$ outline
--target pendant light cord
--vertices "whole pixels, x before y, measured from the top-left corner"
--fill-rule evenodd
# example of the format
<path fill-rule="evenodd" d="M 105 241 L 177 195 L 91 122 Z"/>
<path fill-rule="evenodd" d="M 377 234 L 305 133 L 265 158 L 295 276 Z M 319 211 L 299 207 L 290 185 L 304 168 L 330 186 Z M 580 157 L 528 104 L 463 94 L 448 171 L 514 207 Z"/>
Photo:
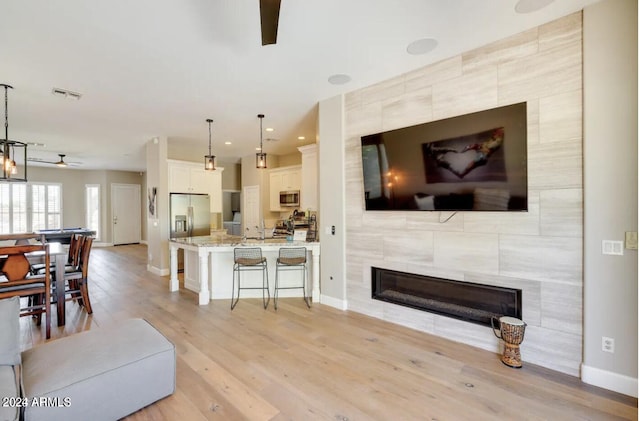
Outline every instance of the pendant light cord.
<path fill-rule="evenodd" d="M 5 90 L 5 141 L 7 142 L 9 141 L 8 134 L 8 89 L 9 85 L 3 85 Z"/>
<path fill-rule="evenodd" d="M 263 126 L 262 124 L 264 116 L 262 115 L 260 118 L 260 153 L 264 152 L 263 151 Z"/>
<path fill-rule="evenodd" d="M 209 156 L 211 156 L 211 121 L 212 123 L 211 119 L 208 120 L 209 126 Z"/>

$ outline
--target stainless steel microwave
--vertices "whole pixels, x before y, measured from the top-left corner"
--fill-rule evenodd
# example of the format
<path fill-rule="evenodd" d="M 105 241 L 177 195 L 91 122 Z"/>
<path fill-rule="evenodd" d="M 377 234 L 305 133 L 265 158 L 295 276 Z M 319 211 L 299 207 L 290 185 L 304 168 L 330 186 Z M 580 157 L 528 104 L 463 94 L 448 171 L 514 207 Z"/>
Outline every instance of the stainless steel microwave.
<path fill-rule="evenodd" d="M 295 207 L 299 206 L 300 200 L 300 193 L 299 189 L 294 191 L 281 191 L 279 195 L 280 199 L 279 199 L 281 207 Z"/>

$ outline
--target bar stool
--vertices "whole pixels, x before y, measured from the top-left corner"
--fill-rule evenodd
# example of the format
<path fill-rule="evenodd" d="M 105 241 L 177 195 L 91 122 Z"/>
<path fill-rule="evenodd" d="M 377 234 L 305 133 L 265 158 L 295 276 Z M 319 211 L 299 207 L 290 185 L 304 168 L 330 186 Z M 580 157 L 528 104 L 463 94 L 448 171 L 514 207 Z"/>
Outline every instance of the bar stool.
<path fill-rule="evenodd" d="M 277 307 L 278 289 L 294 289 L 303 288 L 303 298 L 309 309 L 311 307 L 309 299 L 306 292 L 307 264 L 307 251 L 305 247 L 293 248 L 287 248 L 279 248 L 279 255 L 276 262 L 276 275 L 274 295 L 274 306 L 277 311 Z M 289 271 L 294 270 L 302 271 L 302 279 L 303 281 L 301 286 L 297 286 L 281 287 L 279 284 L 279 275 L 280 271 Z"/>
<path fill-rule="evenodd" d="M 234 259 L 232 291 L 231 310 L 233 310 L 239 300 L 240 290 L 245 289 L 262 289 L 263 293 L 263 304 L 265 309 L 267 308 L 270 298 L 268 279 L 268 271 L 266 258 L 262 256 L 262 252 L 261 248 L 249 248 L 243 247 L 234 249 Z M 247 271 L 258 271 L 262 271 L 263 283 L 262 287 L 241 287 L 240 280 L 240 272 Z M 237 285 L 237 296 L 234 300 L 236 273 L 238 278 Z M 266 290 L 266 299 L 265 297 Z"/>

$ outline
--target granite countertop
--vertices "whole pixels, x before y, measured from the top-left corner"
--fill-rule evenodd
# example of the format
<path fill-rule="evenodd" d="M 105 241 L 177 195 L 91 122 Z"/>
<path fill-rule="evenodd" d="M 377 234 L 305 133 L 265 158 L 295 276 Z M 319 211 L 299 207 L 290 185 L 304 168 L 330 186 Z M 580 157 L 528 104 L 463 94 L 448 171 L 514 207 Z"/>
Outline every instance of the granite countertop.
<path fill-rule="evenodd" d="M 190 237 L 171 239 L 170 241 L 175 243 L 199 247 L 215 247 L 262 246 L 267 246 L 271 245 L 276 246 L 291 246 L 301 247 L 320 244 L 317 242 L 295 241 L 288 241 L 284 238 L 266 238 L 262 240 L 253 238 L 249 238 L 243 241 L 241 236 L 225 235 L 216 235 L 212 236 L 206 236 Z"/>

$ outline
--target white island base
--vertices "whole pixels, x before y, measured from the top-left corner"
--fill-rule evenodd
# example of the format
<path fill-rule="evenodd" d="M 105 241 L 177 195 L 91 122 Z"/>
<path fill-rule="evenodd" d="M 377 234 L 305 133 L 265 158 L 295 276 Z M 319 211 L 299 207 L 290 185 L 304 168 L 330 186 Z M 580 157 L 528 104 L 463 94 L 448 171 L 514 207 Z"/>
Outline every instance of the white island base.
<path fill-rule="evenodd" d="M 250 240 L 244 243 L 237 237 L 230 236 L 218 237 L 193 237 L 170 240 L 170 291 L 176 291 L 180 288 L 177 273 L 177 253 L 180 248 L 184 249 L 184 287 L 197 293 L 199 305 L 205 305 L 215 299 L 231 299 L 232 295 L 234 257 L 233 250 L 237 247 L 260 247 L 267 260 L 270 297 L 274 295 L 277 256 L 281 247 L 303 247 L 307 249 L 307 277 L 306 290 L 314 302 L 318 302 L 320 297 L 319 278 L 319 268 L 320 246 L 318 242 L 288 242 L 284 239 Z M 302 273 L 298 271 L 280 271 L 279 287 L 302 286 Z M 262 271 L 246 271 L 241 274 L 243 287 L 262 287 Z M 278 291 L 278 297 L 303 297 L 303 289 L 283 289 Z M 262 290 L 242 290 L 239 298 L 262 298 Z"/>

